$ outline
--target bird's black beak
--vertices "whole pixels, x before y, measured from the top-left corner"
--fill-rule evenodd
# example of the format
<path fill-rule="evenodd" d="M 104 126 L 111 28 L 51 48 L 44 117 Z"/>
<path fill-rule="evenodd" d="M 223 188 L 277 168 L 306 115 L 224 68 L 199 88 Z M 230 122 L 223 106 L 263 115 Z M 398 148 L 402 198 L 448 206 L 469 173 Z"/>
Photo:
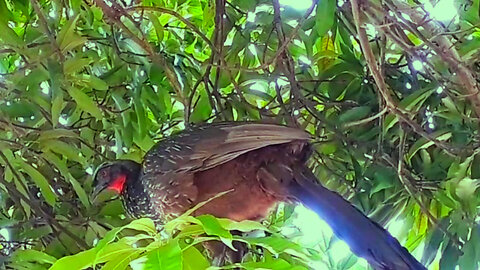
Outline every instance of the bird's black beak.
<path fill-rule="evenodd" d="M 90 200 L 92 203 L 95 202 L 95 201 L 99 194 L 107 188 L 107 184 L 100 184 L 96 185 L 90 197 Z"/>

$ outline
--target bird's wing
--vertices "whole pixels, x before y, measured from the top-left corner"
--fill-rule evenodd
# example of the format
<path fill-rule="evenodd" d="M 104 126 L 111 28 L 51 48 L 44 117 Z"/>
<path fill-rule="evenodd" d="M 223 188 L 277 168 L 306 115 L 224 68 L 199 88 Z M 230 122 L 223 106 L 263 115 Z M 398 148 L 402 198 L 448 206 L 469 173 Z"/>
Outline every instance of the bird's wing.
<path fill-rule="evenodd" d="M 192 172 L 206 170 L 225 163 L 247 152 L 271 145 L 286 143 L 297 140 L 301 140 L 306 141 L 310 139 L 310 135 L 301 129 L 272 124 L 254 123 L 220 123 L 201 126 L 187 130 L 175 136 L 160 142 L 149 151 L 145 157 L 144 166 L 144 173 L 149 174 L 165 174 L 171 172 Z"/>

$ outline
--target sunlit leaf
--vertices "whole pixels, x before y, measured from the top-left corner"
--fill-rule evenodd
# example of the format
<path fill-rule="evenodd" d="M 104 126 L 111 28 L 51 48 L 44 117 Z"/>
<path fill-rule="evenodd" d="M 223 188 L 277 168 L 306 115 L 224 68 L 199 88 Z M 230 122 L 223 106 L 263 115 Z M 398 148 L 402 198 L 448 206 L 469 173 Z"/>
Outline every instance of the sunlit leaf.
<path fill-rule="evenodd" d="M 221 237 L 220 238 L 220 240 L 231 248 L 231 249 L 236 250 L 233 246 L 232 242 L 233 238 L 232 234 L 227 230 L 221 226 L 220 222 L 214 217 L 210 215 L 203 215 L 196 218 L 201 222 L 201 223 L 205 231 L 208 235 Z"/>
<path fill-rule="evenodd" d="M 188 270 L 202 270 L 207 269 L 210 265 L 209 261 L 207 259 L 199 250 L 194 247 L 191 247 L 183 251 L 183 269 Z"/>
<path fill-rule="evenodd" d="M 152 23 L 154 27 L 157 37 L 158 42 L 160 43 L 163 41 L 164 35 L 164 28 L 158 19 L 153 13 L 149 13 L 148 16 L 149 19 Z"/>
<path fill-rule="evenodd" d="M 54 270 L 75 269 L 84 269 L 91 265 L 91 264 L 94 260 L 96 255 L 96 250 L 94 249 L 89 249 L 91 250 L 83 251 L 81 252 L 71 256 L 64 257 L 55 262 L 49 270 Z"/>
<path fill-rule="evenodd" d="M 24 43 L 22 39 L 18 36 L 16 32 L 8 26 L 7 21 L 3 20 L 0 20 L 0 39 L 7 44 L 11 45 L 12 46 L 19 47 L 23 46 Z"/>
<path fill-rule="evenodd" d="M 54 264 L 57 259 L 54 257 L 42 252 L 36 250 L 30 249 L 28 250 L 21 250 L 17 251 L 14 255 L 17 261 L 30 261 L 45 264 L 43 263 L 50 264 Z"/>
<path fill-rule="evenodd" d="M 183 261 L 182 256 L 182 252 L 179 245 L 178 240 L 171 240 L 168 244 L 157 249 L 151 251 L 146 255 L 147 259 L 145 263 L 144 269 L 147 270 L 159 269 L 174 270 L 183 270 L 182 261 Z"/>

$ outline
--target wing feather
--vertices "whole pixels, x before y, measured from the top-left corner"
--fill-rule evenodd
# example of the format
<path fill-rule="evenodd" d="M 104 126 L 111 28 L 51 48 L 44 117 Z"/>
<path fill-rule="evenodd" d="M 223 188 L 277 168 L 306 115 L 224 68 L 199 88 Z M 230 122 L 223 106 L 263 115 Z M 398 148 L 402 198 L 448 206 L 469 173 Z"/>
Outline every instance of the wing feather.
<path fill-rule="evenodd" d="M 206 170 L 225 163 L 241 155 L 251 151 L 271 145 L 287 143 L 298 140 L 309 141 L 310 135 L 301 129 L 273 124 L 253 123 L 231 123 L 229 124 L 221 123 L 219 124 L 210 124 L 187 130 L 174 137 L 159 143 L 148 152 L 145 159 L 144 170 L 147 173 L 151 172 L 165 174 L 172 171 L 183 172 L 187 171 L 192 172 Z"/>

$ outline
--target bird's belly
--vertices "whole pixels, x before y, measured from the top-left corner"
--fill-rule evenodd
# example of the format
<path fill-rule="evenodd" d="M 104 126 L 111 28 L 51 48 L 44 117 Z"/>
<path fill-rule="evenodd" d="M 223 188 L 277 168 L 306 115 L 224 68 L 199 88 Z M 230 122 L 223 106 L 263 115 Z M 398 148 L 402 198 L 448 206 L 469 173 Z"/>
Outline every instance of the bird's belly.
<path fill-rule="evenodd" d="M 266 217 L 269 213 L 276 205 L 278 200 L 271 195 L 266 193 L 257 179 L 256 174 L 257 168 L 250 168 L 238 160 L 234 160 L 208 170 L 196 173 L 194 179 L 194 184 L 198 190 L 198 196 L 195 204 L 208 200 L 222 192 L 229 191 L 226 194 L 214 199 L 196 211 L 195 215 L 210 214 L 219 217 L 228 218 L 238 221 L 247 220 L 258 220 Z"/>

